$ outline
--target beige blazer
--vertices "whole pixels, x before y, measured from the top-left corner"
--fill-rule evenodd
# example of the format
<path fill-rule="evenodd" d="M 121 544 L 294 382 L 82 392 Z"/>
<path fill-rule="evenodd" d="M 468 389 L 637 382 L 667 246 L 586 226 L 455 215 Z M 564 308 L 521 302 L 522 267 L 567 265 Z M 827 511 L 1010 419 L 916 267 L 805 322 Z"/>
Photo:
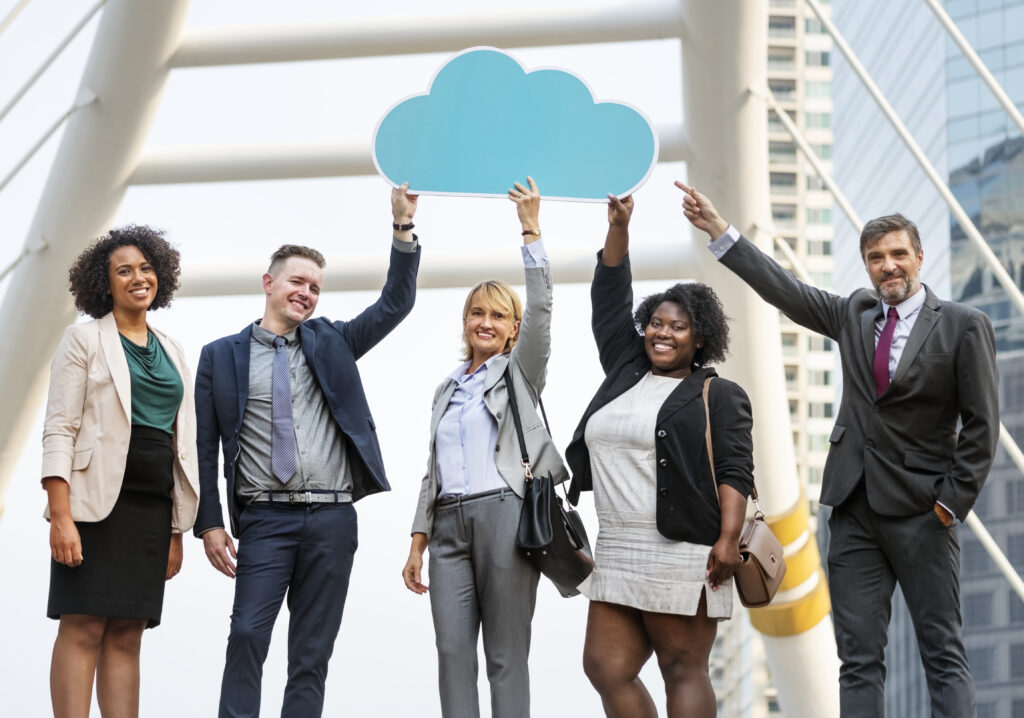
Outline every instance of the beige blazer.
<path fill-rule="evenodd" d="M 71 516 L 76 521 L 94 522 L 106 518 L 113 508 L 120 491 L 126 464 L 131 430 L 131 389 L 129 368 L 113 315 L 108 314 L 99 319 L 69 326 L 65 331 L 52 363 L 43 434 L 42 477 L 61 477 L 69 483 Z M 174 425 L 175 460 L 173 468 L 172 511 L 172 532 L 184 532 L 193 526 L 198 508 L 198 472 L 196 450 L 196 426 L 192 378 L 179 345 L 160 331 L 150 327 L 182 378 L 184 392 Z M 49 519 L 49 507 L 43 515 Z"/>

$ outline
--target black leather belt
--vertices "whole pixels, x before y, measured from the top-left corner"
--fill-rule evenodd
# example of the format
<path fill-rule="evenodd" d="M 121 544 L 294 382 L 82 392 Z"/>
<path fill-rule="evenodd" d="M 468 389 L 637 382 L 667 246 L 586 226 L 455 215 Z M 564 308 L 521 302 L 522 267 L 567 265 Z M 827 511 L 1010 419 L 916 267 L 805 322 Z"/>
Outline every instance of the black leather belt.
<path fill-rule="evenodd" d="M 504 500 L 506 494 L 511 496 L 515 495 L 511 489 L 506 487 L 500 488 L 474 494 L 458 496 L 443 497 L 436 502 L 436 507 L 441 508 L 451 506 L 468 504 L 493 498 L 500 498 Z"/>

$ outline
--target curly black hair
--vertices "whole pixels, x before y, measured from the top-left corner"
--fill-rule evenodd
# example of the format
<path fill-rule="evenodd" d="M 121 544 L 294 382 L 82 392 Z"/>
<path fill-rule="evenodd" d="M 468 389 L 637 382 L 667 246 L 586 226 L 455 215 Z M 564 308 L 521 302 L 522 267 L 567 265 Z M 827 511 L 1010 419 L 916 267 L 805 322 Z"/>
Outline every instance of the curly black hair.
<path fill-rule="evenodd" d="M 136 246 L 152 266 L 156 274 L 158 285 L 156 295 L 149 308 L 153 310 L 169 306 L 174 293 L 179 286 L 180 266 L 180 253 L 164 239 L 163 232 L 144 225 L 127 225 L 111 230 L 88 246 L 76 259 L 69 270 L 70 291 L 74 298 L 76 309 L 94 318 L 100 318 L 113 310 L 113 301 L 110 291 L 109 268 L 110 255 L 117 249 L 124 246 Z"/>
<path fill-rule="evenodd" d="M 702 341 L 702 346 L 697 350 L 692 363 L 692 368 L 699 368 L 725 359 L 728 353 L 729 335 L 728 318 L 717 295 L 711 287 L 699 282 L 679 283 L 662 292 L 645 297 L 634 312 L 634 321 L 638 332 L 642 335 L 657 306 L 666 301 L 674 302 L 685 310 L 690 318 L 693 328 Z"/>

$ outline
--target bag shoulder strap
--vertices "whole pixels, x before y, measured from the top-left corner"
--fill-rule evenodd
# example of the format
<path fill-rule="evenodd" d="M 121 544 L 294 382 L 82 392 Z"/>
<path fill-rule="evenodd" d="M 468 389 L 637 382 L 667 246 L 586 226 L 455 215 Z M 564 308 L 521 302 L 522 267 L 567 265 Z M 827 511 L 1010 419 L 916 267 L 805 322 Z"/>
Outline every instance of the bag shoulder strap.
<path fill-rule="evenodd" d="M 715 479 L 715 471 L 711 433 L 711 424 L 709 404 L 709 387 L 711 382 L 714 377 L 709 375 L 704 381 L 702 393 L 706 418 L 705 440 L 709 458 L 712 477 L 716 482 L 716 488 L 717 490 L 717 479 Z M 751 496 L 755 503 L 758 499 L 756 485 L 752 484 Z M 718 495 L 716 489 L 716 498 Z"/>
<path fill-rule="evenodd" d="M 528 480 L 532 478 L 531 465 L 527 449 L 516 395 L 511 374 L 510 363 L 506 365 L 504 374 L 511 412 L 513 416 L 516 432 L 520 449 L 522 462 Z"/>

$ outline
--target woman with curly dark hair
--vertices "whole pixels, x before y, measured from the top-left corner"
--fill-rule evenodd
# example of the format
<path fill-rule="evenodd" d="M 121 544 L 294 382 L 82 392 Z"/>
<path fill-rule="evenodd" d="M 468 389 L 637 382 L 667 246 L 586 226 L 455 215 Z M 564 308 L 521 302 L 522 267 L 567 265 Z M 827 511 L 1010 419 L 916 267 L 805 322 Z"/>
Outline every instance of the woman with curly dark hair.
<path fill-rule="evenodd" d="M 190 375 L 180 345 L 147 324 L 148 311 L 168 306 L 178 284 L 179 254 L 159 232 L 142 225 L 112 230 L 89 246 L 76 260 L 68 273 L 76 307 L 93 321 L 74 324 L 65 331 L 53 361 L 43 435 L 42 484 L 48 495 L 46 518 L 50 519 L 51 573 L 47 615 L 60 621 L 52 657 L 50 683 L 54 716 L 88 716 L 95 681 L 98 702 L 103 715 L 137 716 L 139 704 L 139 655 L 143 631 L 160 623 L 165 581 L 177 574 L 182 564 L 182 532 L 193 526 L 198 504 L 195 415 Z"/>
<path fill-rule="evenodd" d="M 710 364 L 724 360 L 728 347 L 728 323 L 721 305 L 712 288 L 700 283 L 679 284 L 643 300 L 634 315 L 627 233 L 634 200 L 609 197 L 609 232 L 592 281 L 593 331 L 606 377 L 586 411 L 565 454 L 574 477 L 569 499 L 574 502 L 581 490 L 594 490 L 599 525 L 594 572 L 579 587 L 590 603 L 584 651 L 584 669 L 600 695 L 608 717 L 656 718 L 656 705 L 637 675 L 654 652 L 666 685 L 667 713 L 671 718 L 715 716 L 716 701 L 707 666 L 719 622 L 732 616 L 731 576 L 740 562 L 739 540 L 753 479 L 751 408 L 745 392 L 735 383 L 719 378 Z M 704 435 L 709 416 L 711 427 L 713 470 Z"/>

